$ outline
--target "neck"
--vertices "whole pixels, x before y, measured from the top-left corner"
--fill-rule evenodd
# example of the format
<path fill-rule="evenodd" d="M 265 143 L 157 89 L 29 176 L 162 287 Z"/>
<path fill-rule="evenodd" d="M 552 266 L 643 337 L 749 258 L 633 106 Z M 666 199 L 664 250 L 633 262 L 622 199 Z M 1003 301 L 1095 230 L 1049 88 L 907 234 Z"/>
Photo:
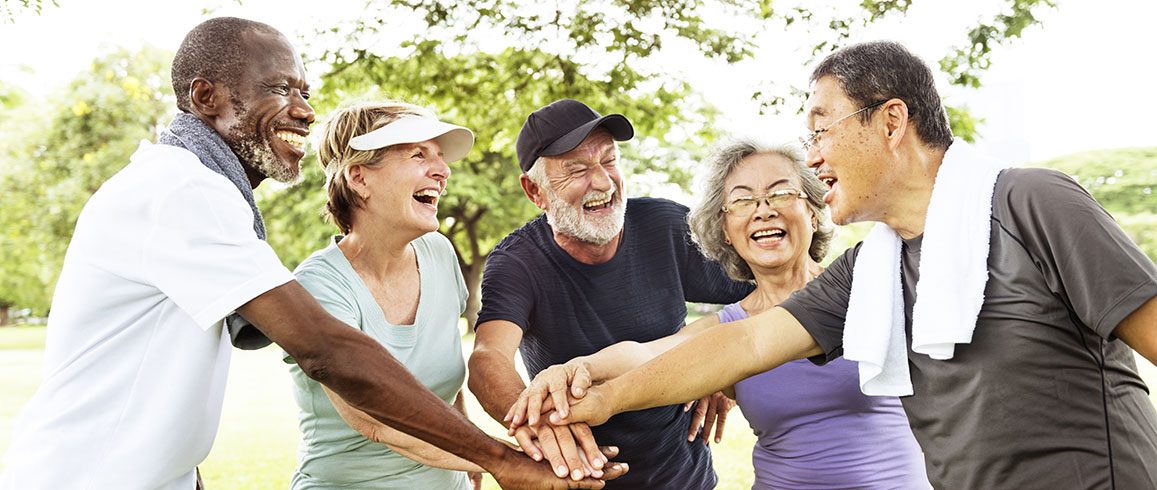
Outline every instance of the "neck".
<path fill-rule="evenodd" d="M 552 226 L 553 237 L 556 243 L 574 259 L 582 263 L 590 265 L 605 263 L 611 260 L 615 256 L 622 234 L 622 230 L 607 243 L 602 245 L 581 241 L 571 236 L 555 231 Z"/>
<path fill-rule="evenodd" d="M 338 248 L 342 251 L 353 267 L 360 273 L 379 278 L 385 277 L 403 268 L 413 266 L 409 245 L 417 236 L 394 232 L 389 232 L 380 227 L 363 226 L 359 227 L 355 226 L 338 244 Z"/>
<path fill-rule="evenodd" d="M 888 194 L 895 197 L 878 220 L 883 222 L 891 228 L 903 239 L 911 239 L 921 235 L 924 231 L 926 215 L 937 173 L 943 161 L 945 150 L 929 150 L 920 143 L 916 143 L 914 147 L 900 152 L 900 158 L 895 167 L 905 170 L 896 173 Z"/>
<path fill-rule="evenodd" d="M 790 265 L 766 270 L 753 270 L 756 289 L 740 303 L 742 307 L 751 315 L 759 314 L 783 302 L 793 292 L 802 288 L 824 270 L 822 266 L 805 255 L 799 260 Z"/>
<path fill-rule="evenodd" d="M 245 168 L 246 176 L 250 184 L 252 189 L 256 189 L 263 181 L 266 177 L 260 173 L 260 172 L 246 164 L 243 163 L 243 167 Z"/>

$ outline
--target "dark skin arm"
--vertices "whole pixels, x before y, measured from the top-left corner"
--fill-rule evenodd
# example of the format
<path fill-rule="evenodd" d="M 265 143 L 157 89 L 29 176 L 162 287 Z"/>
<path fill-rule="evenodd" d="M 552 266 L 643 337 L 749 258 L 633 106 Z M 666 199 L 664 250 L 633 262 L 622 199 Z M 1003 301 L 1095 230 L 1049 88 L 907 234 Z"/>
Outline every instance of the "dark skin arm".
<path fill-rule="evenodd" d="M 254 298 L 237 311 L 293 357 L 305 373 L 339 395 L 350 405 L 378 421 L 479 465 L 491 473 L 503 488 L 602 488 L 603 481 L 588 479 L 578 482 L 569 482 L 557 478 L 546 465 L 535 462 L 485 434 L 467 420 L 465 416 L 427 389 L 379 343 L 329 315 L 299 283 L 291 281 Z M 613 471 L 607 471 L 604 480 L 619 476 Z"/>
<path fill-rule="evenodd" d="M 1141 355 L 1155 365 L 1157 365 L 1157 295 L 1149 300 L 1125 318 L 1114 330 L 1114 334 Z"/>

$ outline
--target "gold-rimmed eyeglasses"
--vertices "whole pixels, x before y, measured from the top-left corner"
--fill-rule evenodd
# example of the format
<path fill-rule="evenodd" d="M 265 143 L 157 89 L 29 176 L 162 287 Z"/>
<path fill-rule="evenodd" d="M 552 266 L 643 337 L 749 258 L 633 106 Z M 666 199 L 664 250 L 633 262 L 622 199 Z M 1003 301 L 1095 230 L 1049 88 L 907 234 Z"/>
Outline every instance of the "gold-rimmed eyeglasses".
<path fill-rule="evenodd" d="M 807 199 L 808 195 L 804 192 L 796 189 L 787 188 L 778 190 L 762 195 L 756 195 L 742 196 L 732 200 L 722 206 L 722 212 L 733 215 L 740 218 L 750 216 L 758 207 L 761 202 L 767 204 L 770 209 L 779 209 L 788 205 L 796 199 Z"/>
<path fill-rule="evenodd" d="M 812 131 L 806 135 L 798 138 L 805 152 L 810 151 L 815 147 L 821 134 L 827 132 L 837 124 L 860 113 L 878 107 L 891 99 L 886 99 L 878 101 L 863 107 L 856 111 L 848 114 L 837 119 L 823 128 Z"/>

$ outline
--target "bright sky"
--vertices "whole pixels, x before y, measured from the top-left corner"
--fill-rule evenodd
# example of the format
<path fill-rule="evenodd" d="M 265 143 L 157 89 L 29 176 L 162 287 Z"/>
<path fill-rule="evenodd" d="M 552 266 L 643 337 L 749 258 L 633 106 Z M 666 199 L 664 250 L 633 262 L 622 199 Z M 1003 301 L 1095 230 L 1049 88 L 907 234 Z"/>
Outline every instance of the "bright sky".
<path fill-rule="evenodd" d="M 1150 0 L 1057 1 L 1059 8 L 1044 15 L 1044 24 L 1028 30 L 1023 39 L 997 51 L 992 69 L 981 78 L 985 86 L 979 90 L 955 89 L 939 84 L 951 104 L 966 104 L 983 119 L 981 146 L 990 153 L 1018 162 L 1040 160 L 1084 150 L 1136 146 L 1157 146 L 1157 97 L 1153 96 L 1157 67 L 1150 59 L 1157 46 L 1157 2 Z M 112 47 L 151 44 L 173 50 L 186 32 L 206 16 L 235 15 L 268 22 L 294 38 L 358 13 L 361 0 L 329 1 L 324 9 L 316 8 L 317 2 L 246 0 L 243 6 L 227 0 L 192 2 L 132 0 L 89 1 L 59 0 L 60 7 L 48 6 L 42 15 L 22 14 L 14 24 L 0 24 L 0 45 L 5 47 L 0 64 L 0 79 L 40 95 L 64 84 L 92 59 Z M 775 32 L 758 37 L 763 49 L 755 60 L 734 68 L 705 62 L 689 62 L 682 52 L 670 53 L 658 61 L 666 72 L 687 78 L 708 101 L 724 109 L 720 123 L 727 132 L 759 135 L 776 142 L 792 139 L 804 129 L 802 118 L 793 114 L 760 116 L 748 97 L 759 81 L 770 79 L 803 87 L 808 71 L 798 50 L 785 49 L 805 45 L 798 34 Z M 899 40 L 932 64 L 963 36 L 980 15 L 991 15 L 999 0 L 953 2 L 946 0 L 917 0 L 906 18 L 874 26 L 862 39 L 885 38 Z M 824 2 L 836 10 L 858 2 L 831 0 Z"/>

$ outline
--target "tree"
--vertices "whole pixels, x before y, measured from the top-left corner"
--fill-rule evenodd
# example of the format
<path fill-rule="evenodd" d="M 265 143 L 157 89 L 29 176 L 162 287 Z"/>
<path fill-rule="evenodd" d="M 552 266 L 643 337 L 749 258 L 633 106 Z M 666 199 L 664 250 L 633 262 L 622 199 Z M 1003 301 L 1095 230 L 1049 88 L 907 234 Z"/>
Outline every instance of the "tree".
<path fill-rule="evenodd" d="M 5 259 L 0 265 L 0 307 L 17 305 L 43 312 L 49 308 L 50 297 L 79 213 L 84 204 L 106 179 L 124 166 L 142 139 L 152 139 L 174 106 L 167 69 L 172 55 L 155 49 L 146 49 L 139 52 L 117 51 L 94 61 L 88 71 L 81 74 L 64 89 L 45 103 L 25 101 L 4 124 L 13 131 L 0 145 L 3 171 L 0 175 L 0 230 Z"/>

